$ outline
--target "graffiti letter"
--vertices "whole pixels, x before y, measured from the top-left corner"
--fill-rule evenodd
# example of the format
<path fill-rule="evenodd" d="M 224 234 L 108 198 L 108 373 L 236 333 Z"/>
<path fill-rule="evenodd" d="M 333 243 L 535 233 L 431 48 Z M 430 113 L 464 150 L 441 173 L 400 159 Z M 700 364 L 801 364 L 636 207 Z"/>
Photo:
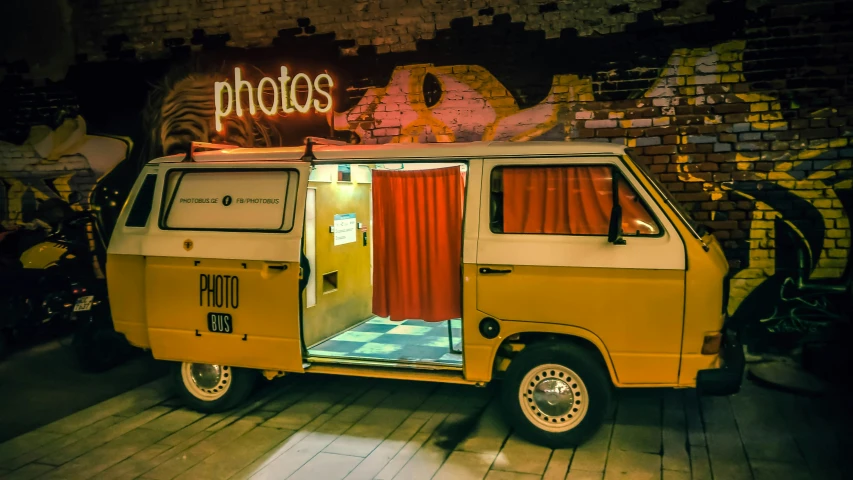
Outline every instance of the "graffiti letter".
<path fill-rule="evenodd" d="M 259 82 L 257 95 L 258 97 L 258 103 L 261 110 L 264 114 L 272 116 L 277 114 L 279 99 L 279 93 L 278 86 L 272 78 L 265 77 Z M 263 98 L 264 84 L 268 83 L 272 86 L 273 92 L 273 103 L 271 108 L 267 109 Z"/>
<path fill-rule="evenodd" d="M 315 78 L 314 85 L 315 90 L 327 100 L 325 107 L 320 107 L 320 101 L 315 99 L 314 102 L 314 107 L 318 113 L 327 113 L 332 107 L 332 98 L 330 94 L 322 89 L 320 83 L 321 79 L 327 80 L 330 91 L 334 84 L 332 78 L 327 74 L 324 73 L 319 75 Z"/>
<path fill-rule="evenodd" d="M 298 73 L 293 78 L 291 84 L 291 92 L 290 98 L 293 105 L 295 106 L 296 110 L 302 113 L 307 113 L 311 106 L 313 95 L 313 86 L 309 77 L 303 73 Z M 298 104 L 298 99 L 296 95 L 297 91 L 297 81 L 300 79 L 304 79 L 308 87 L 308 90 L 306 102 L 302 105 Z"/>
<path fill-rule="evenodd" d="M 290 104 L 288 96 L 289 89 L 288 88 L 288 83 L 291 79 L 288 75 L 288 71 L 287 67 L 283 66 L 281 68 L 281 75 L 279 79 L 281 87 L 282 105 L 282 111 L 285 113 L 291 113 L 295 111 L 294 109 L 290 107 Z"/>
<path fill-rule="evenodd" d="M 232 110 L 233 98 L 233 93 L 230 84 L 227 82 L 215 82 L 215 126 L 217 131 L 221 132 L 223 129 L 221 118 L 230 114 Z M 227 109 L 223 111 L 222 108 L 222 94 L 223 90 L 226 90 L 228 95 Z"/>
<path fill-rule="evenodd" d="M 249 111 L 251 115 L 255 115 L 256 111 L 252 86 L 249 82 L 242 79 L 240 69 L 239 67 L 235 69 L 235 85 L 236 107 L 236 112 L 238 116 L 242 116 L 243 114 L 240 97 L 240 93 L 243 87 L 247 88 L 249 103 Z"/>

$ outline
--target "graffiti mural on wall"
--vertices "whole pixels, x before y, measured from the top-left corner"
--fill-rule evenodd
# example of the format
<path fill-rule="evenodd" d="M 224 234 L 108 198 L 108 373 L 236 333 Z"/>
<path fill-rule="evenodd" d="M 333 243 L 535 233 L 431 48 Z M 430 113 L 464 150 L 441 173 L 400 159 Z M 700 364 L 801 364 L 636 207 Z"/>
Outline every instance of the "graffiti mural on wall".
<path fill-rule="evenodd" d="M 766 93 L 731 87 L 748 85 L 743 66 L 745 41 L 730 41 L 709 47 L 675 50 L 645 85 L 612 101 L 600 93 L 589 74 L 563 73 L 552 75 L 547 93 L 528 104 L 523 94 L 482 66 L 470 64 L 439 65 L 424 63 L 396 65 L 385 83 L 361 90 L 343 83 L 335 88 L 356 92 L 352 107 L 337 108 L 331 115 L 228 116 L 222 133 L 215 130 L 214 82 L 225 80 L 233 65 L 210 71 L 197 69 L 167 77 L 153 90 L 144 117 L 146 137 L 142 142 L 146 158 L 182 152 L 190 140 L 262 147 L 294 144 L 307 135 L 329 136 L 333 132 L 356 143 L 487 141 L 597 140 L 623 143 L 637 149 L 640 156 L 696 214 L 698 220 L 710 226 L 734 223 L 746 237 L 727 236 L 726 226 L 717 234 L 729 253 L 738 257 L 732 272 L 730 311 L 737 317 L 768 318 L 793 293 L 781 291 L 787 277 L 808 280 L 849 278 L 851 160 L 853 152 L 845 139 L 825 138 L 802 139 L 791 137 L 792 119 L 785 115 L 797 107 Z M 57 195 L 74 189 L 90 193 L 95 181 L 110 169 L 90 166 L 96 154 L 70 146 L 58 153 L 36 152 L 37 137 L 22 146 L 2 145 L 18 164 L 7 170 L 6 217 L 21 222 L 30 197 Z M 130 145 L 119 140 L 85 134 L 85 123 L 75 120 L 89 142 L 104 142 L 100 161 L 108 167 L 127 157 Z M 257 85 L 262 69 L 245 66 L 246 79 Z M 716 111 L 723 104 L 743 118 L 733 121 Z M 802 266 L 783 262 L 801 250 L 807 260 Z M 817 122 L 835 113 L 820 108 L 809 114 Z M 795 242 L 779 241 L 784 229 Z M 733 205 L 739 202 L 749 203 L 751 211 Z"/>
<path fill-rule="evenodd" d="M 4 223 L 27 223 L 32 222 L 38 202 L 50 198 L 59 198 L 67 202 L 72 191 L 80 194 L 79 208 L 89 209 L 92 195 L 98 182 L 127 157 L 133 145 L 129 139 L 88 134 L 84 117 L 66 118 L 56 129 L 42 125 L 32 127 L 28 138 L 22 145 L 0 142 L 0 198 Z"/>

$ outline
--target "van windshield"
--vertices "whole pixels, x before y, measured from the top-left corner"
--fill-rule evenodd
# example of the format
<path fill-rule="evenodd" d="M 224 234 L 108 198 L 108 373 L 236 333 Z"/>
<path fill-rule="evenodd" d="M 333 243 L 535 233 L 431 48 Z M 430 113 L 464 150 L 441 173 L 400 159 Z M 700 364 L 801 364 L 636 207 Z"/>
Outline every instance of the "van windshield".
<path fill-rule="evenodd" d="M 643 162 L 639 161 L 633 152 L 629 150 L 628 154 L 643 174 L 665 199 L 668 204 L 674 209 L 680 218 L 688 227 L 691 232 L 697 239 L 701 239 L 705 232 L 705 228 L 700 224 L 693 220 L 688 211 L 677 201 L 669 190 L 657 179 Z"/>

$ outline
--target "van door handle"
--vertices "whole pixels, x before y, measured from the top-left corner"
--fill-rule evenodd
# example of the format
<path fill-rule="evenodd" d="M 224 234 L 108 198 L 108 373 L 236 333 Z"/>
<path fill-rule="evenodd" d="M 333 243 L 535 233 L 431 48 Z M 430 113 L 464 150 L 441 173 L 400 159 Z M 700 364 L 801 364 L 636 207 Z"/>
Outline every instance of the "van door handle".
<path fill-rule="evenodd" d="M 507 274 L 512 272 L 512 270 L 510 269 L 494 269 L 486 267 L 484 267 L 479 269 L 479 273 L 484 274 Z"/>
<path fill-rule="evenodd" d="M 282 271 L 287 270 L 288 266 L 285 264 L 281 265 L 268 265 L 268 269 L 273 270 L 278 270 Z"/>

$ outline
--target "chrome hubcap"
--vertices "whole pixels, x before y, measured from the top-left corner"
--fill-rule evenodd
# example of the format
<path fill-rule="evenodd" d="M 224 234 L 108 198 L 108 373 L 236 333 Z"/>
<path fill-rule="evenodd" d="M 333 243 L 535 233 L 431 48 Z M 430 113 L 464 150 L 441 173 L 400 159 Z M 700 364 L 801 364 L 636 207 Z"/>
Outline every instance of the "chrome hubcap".
<path fill-rule="evenodd" d="M 556 364 L 545 364 L 537 367 L 529 371 L 522 380 L 519 389 L 519 401 L 523 411 L 528 420 L 542 430 L 553 432 L 561 432 L 570 430 L 582 421 L 588 411 L 588 395 L 586 387 L 581 378 L 572 370 L 564 366 Z"/>
<path fill-rule="evenodd" d="M 574 402 L 574 395 L 568 383 L 562 379 L 554 378 L 547 378 L 538 383 L 533 389 L 533 401 L 536 407 L 543 413 L 551 417 L 559 417 L 568 414 Z"/>
<path fill-rule="evenodd" d="M 201 389 L 208 390 L 215 388 L 219 383 L 222 374 L 221 367 L 217 365 L 201 364 L 192 364 L 190 368 L 191 372 L 191 377 L 194 383 Z"/>

